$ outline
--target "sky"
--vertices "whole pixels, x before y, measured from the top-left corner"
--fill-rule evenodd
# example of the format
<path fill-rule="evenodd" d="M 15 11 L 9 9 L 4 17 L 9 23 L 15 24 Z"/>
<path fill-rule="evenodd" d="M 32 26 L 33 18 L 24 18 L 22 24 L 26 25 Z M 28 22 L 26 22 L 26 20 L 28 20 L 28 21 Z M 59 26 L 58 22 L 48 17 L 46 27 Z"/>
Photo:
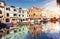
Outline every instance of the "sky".
<path fill-rule="evenodd" d="M 56 0 L 52 0 L 54 1 L 50 1 L 50 2 L 45 4 L 44 8 L 48 10 L 51 10 L 55 12 L 55 14 L 59 14 L 60 10 L 60 6 L 57 5 Z"/>
<path fill-rule="evenodd" d="M 0 0 L 0 1 L 4 1 L 5 2 L 7 6 L 14 6 L 24 8 L 29 8 L 33 6 L 39 7 L 43 7 L 48 3 L 52 1 L 53 0 Z"/>

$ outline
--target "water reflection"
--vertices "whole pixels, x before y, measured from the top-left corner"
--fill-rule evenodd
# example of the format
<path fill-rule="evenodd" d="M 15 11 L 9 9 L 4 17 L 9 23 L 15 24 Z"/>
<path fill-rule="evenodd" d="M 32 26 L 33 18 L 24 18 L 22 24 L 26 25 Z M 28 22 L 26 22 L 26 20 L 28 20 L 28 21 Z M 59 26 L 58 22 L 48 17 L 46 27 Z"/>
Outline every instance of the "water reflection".
<path fill-rule="evenodd" d="M 9 38 L 7 37 L 5 38 L 7 39 L 60 39 L 60 23 L 58 22 L 54 23 L 56 22 L 45 22 L 47 23 L 41 22 L 38 26 L 37 24 L 35 25 L 29 26 L 25 26 L 21 27 L 21 31 L 20 28 L 18 32 L 18 29 L 16 33 L 13 33 L 6 36 L 10 36 Z"/>
<path fill-rule="evenodd" d="M 42 28 L 42 32 L 43 33 L 40 33 L 36 35 L 33 37 L 32 38 L 29 34 L 30 39 L 60 39 L 60 23 L 58 22 L 45 22 L 47 23 L 43 22 L 38 26 L 43 26 L 39 28 L 41 28 L 39 31 L 41 31 Z M 35 26 L 34 25 L 34 27 L 35 27 Z M 35 35 L 35 32 L 34 33 Z M 33 34 L 32 33 L 32 35 L 33 35 Z M 27 36 L 27 38 L 28 38 L 28 37 Z"/>
<path fill-rule="evenodd" d="M 58 32 L 59 34 L 60 28 L 59 30 L 60 26 L 60 23 L 59 22 L 53 23 L 54 22 L 49 22 L 45 24 L 43 24 L 43 31 L 49 32 L 53 33 L 54 31 L 54 33 Z M 53 32 L 51 32 L 51 31 L 52 31 Z"/>

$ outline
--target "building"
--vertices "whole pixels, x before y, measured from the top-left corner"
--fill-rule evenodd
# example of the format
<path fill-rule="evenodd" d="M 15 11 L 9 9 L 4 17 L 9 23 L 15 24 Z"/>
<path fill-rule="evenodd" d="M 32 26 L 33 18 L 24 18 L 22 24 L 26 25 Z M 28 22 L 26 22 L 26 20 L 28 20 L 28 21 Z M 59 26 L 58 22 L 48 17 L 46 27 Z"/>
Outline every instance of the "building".
<path fill-rule="evenodd" d="M 19 12 L 20 20 L 22 21 L 29 21 L 29 17 L 28 9 L 20 8 L 19 7 Z M 27 19 L 28 19 L 28 20 L 27 20 Z"/>
<path fill-rule="evenodd" d="M 34 7 L 33 5 L 33 7 L 28 9 L 29 11 L 29 16 L 31 24 L 39 24 L 42 18 L 42 9 L 40 8 Z"/>
<path fill-rule="evenodd" d="M 14 21 L 18 22 L 20 21 L 27 20 L 25 19 L 29 18 L 28 10 L 26 9 L 13 6 L 6 6 L 6 3 L 2 1 L 0 1 L 0 21 L 2 21 L 4 23 L 8 23 L 9 22 L 10 23 Z"/>
<path fill-rule="evenodd" d="M 5 22 L 5 18 L 4 20 L 5 16 L 5 9 L 6 3 L 2 1 L 0 3 L 0 20 L 1 22 Z"/>
<path fill-rule="evenodd" d="M 54 11 L 52 10 L 43 9 L 42 12 L 42 17 L 45 18 L 49 18 L 47 19 L 52 18 L 56 17 L 56 15 Z"/>
<path fill-rule="evenodd" d="M 38 8 L 33 6 L 32 8 L 29 8 L 29 16 L 30 20 L 32 19 L 36 20 L 34 19 L 41 19 L 42 17 L 42 9 Z"/>
<path fill-rule="evenodd" d="M 11 22 L 15 20 L 18 21 L 19 20 L 18 17 L 19 17 L 18 14 L 18 8 L 17 8 L 14 6 L 7 7 L 6 5 L 5 10 L 5 14 L 6 22 Z"/>

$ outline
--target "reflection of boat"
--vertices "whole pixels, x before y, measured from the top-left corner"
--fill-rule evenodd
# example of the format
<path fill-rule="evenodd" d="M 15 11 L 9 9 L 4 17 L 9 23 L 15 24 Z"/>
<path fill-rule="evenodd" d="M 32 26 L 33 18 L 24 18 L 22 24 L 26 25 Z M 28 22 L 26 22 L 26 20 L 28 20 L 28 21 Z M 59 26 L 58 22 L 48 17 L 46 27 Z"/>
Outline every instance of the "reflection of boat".
<path fill-rule="evenodd" d="M 34 24 L 40 24 L 41 22 L 41 20 L 34 20 Z"/>
<path fill-rule="evenodd" d="M 25 22 L 21 22 L 23 23 L 21 24 L 28 25 L 31 23 L 26 21 Z"/>

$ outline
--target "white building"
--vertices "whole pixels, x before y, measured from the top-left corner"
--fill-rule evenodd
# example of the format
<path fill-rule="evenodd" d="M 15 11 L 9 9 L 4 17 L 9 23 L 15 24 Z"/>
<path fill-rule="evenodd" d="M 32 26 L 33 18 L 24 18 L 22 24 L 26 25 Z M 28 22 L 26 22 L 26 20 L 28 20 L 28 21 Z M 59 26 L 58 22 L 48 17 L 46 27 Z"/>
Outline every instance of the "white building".
<path fill-rule="evenodd" d="M 4 20 L 5 16 L 4 18 L 5 10 L 5 6 L 6 6 L 5 2 L 1 1 L 0 4 L 0 20 L 1 22 L 5 22 L 5 18 Z"/>
<path fill-rule="evenodd" d="M 26 18 L 29 18 L 29 14 L 27 9 L 22 8 L 18 8 L 14 6 L 6 6 L 6 3 L 1 1 L 0 4 L 0 19 L 3 19 L 4 22 L 12 22 L 14 20 L 18 21 L 16 22 L 22 21 L 26 21 Z"/>
<path fill-rule="evenodd" d="M 26 21 L 27 18 L 29 18 L 29 14 L 27 9 L 21 8 L 23 9 L 19 9 L 19 12 L 20 18 L 22 21 Z"/>

